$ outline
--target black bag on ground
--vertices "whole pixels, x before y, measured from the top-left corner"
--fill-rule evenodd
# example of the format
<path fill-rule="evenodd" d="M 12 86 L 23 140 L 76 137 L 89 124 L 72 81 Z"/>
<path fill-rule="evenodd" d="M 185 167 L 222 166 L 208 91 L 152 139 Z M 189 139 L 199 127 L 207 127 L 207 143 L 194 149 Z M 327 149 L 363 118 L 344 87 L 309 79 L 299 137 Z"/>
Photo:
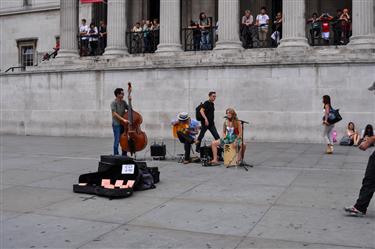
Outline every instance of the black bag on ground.
<path fill-rule="evenodd" d="M 139 191 L 156 188 L 154 178 L 152 174 L 150 169 L 147 167 L 140 167 L 139 169 L 140 175 L 138 183 L 135 186 L 135 190 Z"/>
<path fill-rule="evenodd" d="M 99 196 L 103 196 L 107 197 L 111 199 L 116 198 L 123 198 L 131 196 L 133 192 L 133 188 L 138 184 L 140 177 L 140 171 L 137 163 L 131 158 L 127 157 L 109 156 L 105 156 L 105 162 L 99 162 L 99 171 L 93 173 L 83 174 L 79 176 L 79 183 L 87 185 L 83 185 L 77 184 L 73 185 L 73 191 L 79 193 L 94 194 Z M 102 185 L 102 179 L 109 179 L 111 184 L 114 186 L 117 180 L 122 180 L 124 186 L 130 181 L 135 181 L 132 187 L 123 188 L 115 187 L 114 189 L 104 188 Z"/>

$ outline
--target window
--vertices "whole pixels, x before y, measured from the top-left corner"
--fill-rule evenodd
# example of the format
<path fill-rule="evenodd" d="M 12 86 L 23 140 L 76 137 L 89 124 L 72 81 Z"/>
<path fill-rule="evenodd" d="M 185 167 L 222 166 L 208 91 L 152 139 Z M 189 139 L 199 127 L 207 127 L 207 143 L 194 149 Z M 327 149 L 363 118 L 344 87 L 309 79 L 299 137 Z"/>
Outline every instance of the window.
<path fill-rule="evenodd" d="M 27 7 L 25 6 L 31 6 L 31 0 L 23 0 L 23 6 Z"/>
<path fill-rule="evenodd" d="M 36 64 L 36 58 L 35 60 L 36 54 L 36 46 L 37 40 L 36 38 L 32 38 L 30 39 L 25 39 L 17 40 L 18 51 L 19 55 L 19 65 L 22 66 L 32 66 Z"/>

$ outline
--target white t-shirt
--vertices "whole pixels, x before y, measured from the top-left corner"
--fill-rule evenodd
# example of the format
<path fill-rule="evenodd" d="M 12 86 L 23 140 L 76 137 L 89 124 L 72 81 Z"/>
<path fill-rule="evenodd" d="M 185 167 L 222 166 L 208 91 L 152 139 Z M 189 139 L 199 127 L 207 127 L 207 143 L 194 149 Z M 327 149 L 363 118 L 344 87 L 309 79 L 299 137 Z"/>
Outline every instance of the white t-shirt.
<path fill-rule="evenodd" d="M 259 23 L 259 25 L 268 25 L 269 16 L 266 14 L 263 15 L 259 14 L 256 19 Z"/>
<path fill-rule="evenodd" d="M 79 29 L 79 32 L 82 33 L 88 34 L 89 28 L 89 26 L 87 25 L 81 25 Z M 86 40 L 90 38 L 86 36 L 84 36 L 83 35 L 82 40 Z"/>

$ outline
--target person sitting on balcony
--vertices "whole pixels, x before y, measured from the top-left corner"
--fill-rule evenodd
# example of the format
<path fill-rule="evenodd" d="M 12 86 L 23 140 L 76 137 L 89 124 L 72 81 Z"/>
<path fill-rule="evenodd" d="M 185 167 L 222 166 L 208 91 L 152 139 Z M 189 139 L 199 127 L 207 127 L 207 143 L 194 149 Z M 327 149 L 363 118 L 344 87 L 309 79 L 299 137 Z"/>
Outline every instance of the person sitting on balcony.
<path fill-rule="evenodd" d="M 199 16 L 199 27 L 201 31 L 201 50 L 207 50 L 211 49 L 210 35 L 211 23 L 210 19 L 206 16 L 205 12 L 201 12 Z"/>
<path fill-rule="evenodd" d="M 99 35 L 98 30 L 94 23 L 91 23 L 89 29 L 88 33 L 89 35 L 90 52 L 90 56 L 95 56 L 97 51 L 98 45 Z"/>
<path fill-rule="evenodd" d="M 245 10 L 245 14 L 242 18 L 241 27 L 241 33 L 243 46 L 245 49 L 253 47 L 252 36 L 251 28 L 252 30 L 254 20 L 252 15 L 251 14 L 250 10 Z"/>
<path fill-rule="evenodd" d="M 278 46 L 282 37 L 282 13 L 280 12 L 278 12 L 276 16 L 275 21 L 273 23 L 273 29 L 274 31 L 271 36 L 273 42 L 273 46 L 276 47 Z"/>
<path fill-rule="evenodd" d="M 334 45 L 339 45 L 341 42 L 342 33 L 341 26 L 341 21 L 340 19 L 342 14 L 342 10 L 341 9 L 337 9 L 336 15 L 332 20 L 332 27 L 334 35 Z"/>
<path fill-rule="evenodd" d="M 88 54 L 89 37 L 88 35 L 89 27 L 86 23 L 86 19 L 82 19 L 81 22 L 81 24 L 79 28 L 80 42 L 81 47 L 81 51 L 80 52 L 81 56 L 84 56 Z"/>
<path fill-rule="evenodd" d="M 100 53 L 103 54 L 105 49 L 107 45 L 107 29 L 106 25 L 104 21 L 100 21 L 99 34 L 99 41 Z"/>
<path fill-rule="evenodd" d="M 262 7 L 259 14 L 256 19 L 256 26 L 258 26 L 258 30 L 260 45 L 262 47 L 266 47 L 267 44 L 266 43 L 267 38 L 269 21 L 269 17 L 266 13 L 266 7 Z"/>
<path fill-rule="evenodd" d="M 334 18 L 327 13 L 323 13 L 319 18 L 320 21 L 321 19 L 322 25 L 322 38 L 325 44 L 328 45 L 329 45 L 330 33 L 330 21 Z"/>
<path fill-rule="evenodd" d="M 307 23 L 310 23 L 310 29 L 311 45 L 314 46 L 315 44 L 315 39 L 319 37 L 321 32 L 321 23 L 318 17 L 318 15 L 317 13 L 313 13 L 311 18 L 307 20 Z"/>

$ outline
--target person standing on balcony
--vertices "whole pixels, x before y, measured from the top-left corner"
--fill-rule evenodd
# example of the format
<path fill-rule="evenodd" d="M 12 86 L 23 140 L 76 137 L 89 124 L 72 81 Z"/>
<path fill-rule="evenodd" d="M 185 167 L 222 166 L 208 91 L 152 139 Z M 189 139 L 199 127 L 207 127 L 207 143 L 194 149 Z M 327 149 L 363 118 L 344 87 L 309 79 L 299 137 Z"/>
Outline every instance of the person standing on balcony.
<path fill-rule="evenodd" d="M 347 44 L 349 41 L 350 34 L 351 28 L 351 18 L 349 14 L 349 9 L 346 8 L 342 10 L 344 11 L 340 17 L 341 22 L 342 36 L 341 43 L 343 44 Z"/>
<path fill-rule="evenodd" d="M 97 52 L 99 36 L 98 30 L 94 23 L 91 23 L 90 25 L 88 34 L 89 34 L 90 53 L 90 56 L 95 56 Z"/>
<path fill-rule="evenodd" d="M 341 21 L 340 19 L 342 14 L 342 10 L 338 8 L 336 13 L 337 13 L 335 17 L 333 17 L 332 22 L 332 27 L 334 35 L 334 45 L 339 45 L 341 43 L 342 31 L 341 25 Z"/>
<path fill-rule="evenodd" d="M 82 56 L 86 56 L 88 53 L 89 38 L 88 34 L 89 30 L 89 26 L 86 23 L 86 19 L 82 19 L 81 22 L 81 24 L 79 28 L 80 42 L 81 48 L 80 55 Z"/>
<path fill-rule="evenodd" d="M 210 19 L 206 16 L 205 12 L 201 12 L 199 16 L 199 27 L 201 31 L 201 50 L 207 50 L 211 49 L 210 33 L 211 31 L 211 23 Z"/>
<path fill-rule="evenodd" d="M 280 41 L 282 38 L 282 13 L 280 12 L 278 12 L 276 16 L 275 21 L 273 23 L 273 29 L 274 31 L 271 36 L 272 39 L 274 44 L 272 45 L 275 47 L 277 47 L 279 45 Z"/>
<path fill-rule="evenodd" d="M 327 13 L 323 13 L 319 18 L 322 24 L 322 38 L 325 44 L 325 45 L 329 45 L 330 33 L 330 21 L 334 18 Z"/>
<path fill-rule="evenodd" d="M 252 30 L 254 20 L 252 15 L 251 14 L 250 10 L 245 10 L 245 14 L 242 18 L 241 27 L 241 33 L 243 46 L 245 49 L 253 47 L 252 36 L 251 28 Z"/>
<path fill-rule="evenodd" d="M 151 39 L 152 27 L 152 23 L 148 20 L 147 19 L 146 24 L 143 28 L 144 47 L 144 52 L 147 53 L 153 52 L 151 50 Z"/>
<path fill-rule="evenodd" d="M 319 37 L 321 32 L 321 23 L 318 17 L 318 15 L 317 13 L 313 13 L 311 18 L 307 20 L 307 23 L 310 24 L 310 30 L 311 45 L 314 46 L 315 44 L 315 39 Z"/>
<path fill-rule="evenodd" d="M 101 54 L 105 52 L 104 51 L 107 45 L 107 29 L 106 25 L 104 21 L 100 21 L 99 34 L 99 42 L 100 52 Z"/>
<path fill-rule="evenodd" d="M 260 45 L 262 47 L 266 47 L 267 44 L 266 43 L 268 31 L 269 21 L 269 17 L 266 13 L 266 7 L 262 7 L 259 14 L 256 19 L 256 26 L 258 26 L 258 30 Z"/>

